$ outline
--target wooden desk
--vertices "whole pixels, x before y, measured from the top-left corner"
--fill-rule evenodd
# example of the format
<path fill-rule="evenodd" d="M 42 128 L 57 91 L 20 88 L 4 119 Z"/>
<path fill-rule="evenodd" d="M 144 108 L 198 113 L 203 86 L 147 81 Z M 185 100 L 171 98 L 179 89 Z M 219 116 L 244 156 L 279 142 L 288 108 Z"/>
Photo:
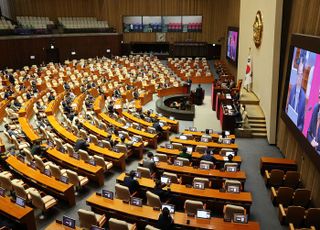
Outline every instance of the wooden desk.
<path fill-rule="evenodd" d="M 186 134 L 193 134 L 191 135 L 196 136 L 200 137 L 206 133 L 199 131 L 193 131 L 185 130 L 181 133 Z M 212 138 L 219 139 L 220 134 L 216 133 L 212 133 L 214 134 L 209 134 Z M 232 134 L 227 137 L 233 139 L 235 139 L 236 138 L 234 134 Z"/>
<path fill-rule="evenodd" d="M 9 156 L 6 161 L 10 168 L 17 172 L 18 173 L 26 179 L 37 185 L 43 187 L 41 188 L 54 196 L 64 200 L 69 203 L 70 207 L 71 206 L 75 205 L 75 198 L 74 189 L 72 184 L 66 184 L 57 180 L 53 177 L 49 177 L 43 174 L 38 170 L 36 170 L 30 167 L 26 164 L 19 161 L 16 157 L 10 156 Z"/>
<path fill-rule="evenodd" d="M 98 182 L 99 186 L 105 185 L 104 184 L 104 173 L 102 167 L 98 166 L 94 166 L 85 162 L 82 160 L 78 160 L 69 156 L 68 154 L 65 154 L 61 152 L 54 148 L 51 148 L 46 151 L 47 156 L 65 167 L 69 168 L 77 172 L 82 175 L 86 176 L 87 177 L 91 180 Z"/>
<path fill-rule="evenodd" d="M 23 208 L 12 202 L 11 202 L 9 197 L 1 197 L 0 195 L 0 215 L 3 215 L 25 226 L 27 230 L 33 230 L 37 229 L 36 224 L 34 213 L 33 209 L 27 206 Z"/>
<path fill-rule="evenodd" d="M 171 165 L 167 163 L 163 162 L 156 163 L 156 167 L 160 170 L 167 172 L 172 172 L 182 176 L 188 176 L 193 178 L 196 177 L 202 177 L 210 179 L 218 178 L 223 179 L 223 178 L 232 179 L 238 180 L 244 183 L 246 179 L 246 175 L 244 171 L 230 172 L 222 171 L 215 169 L 204 170 L 198 168 L 194 168 L 190 166 L 179 166 Z"/>
<path fill-rule="evenodd" d="M 162 97 L 170 95 L 179 94 L 187 94 L 188 88 L 185 86 L 181 86 L 177 87 L 172 87 L 158 90 L 157 93 L 158 93 L 158 97 Z"/>
<path fill-rule="evenodd" d="M 227 202 L 236 203 L 234 204 L 239 204 L 246 208 L 248 213 L 250 213 L 250 207 L 252 203 L 252 196 L 250 192 L 230 193 L 225 192 L 221 192 L 217 189 L 210 189 L 210 188 L 202 190 L 192 188 L 188 188 L 184 185 L 178 184 L 170 184 L 171 193 L 177 195 L 174 199 L 182 199 L 184 203 L 185 199 L 191 199 L 198 200 L 202 201 L 208 205 L 213 207 L 217 207 L 218 211 L 222 212 L 223 205 Z M 139 178 L 138 181 L 141 187 L 146 190 L 150 190 L 154 188 L 155 183 L 152 179 L 146 178 Z M 117 178 L 117 183 L 122 183 L 125 177 L 125 173 L 121 173 Z"/>
<path fill-rule="evenodd" d="M 119 166 L 124 171 L 126 166 L 125 161 L 125 154 L 123 153 L 117 153 L 107 149 L 108 148 L 104 148 L 95 145 L 91 143 L 90 144 L 88 148 L 88 151 L 95 154 L 101 155 L 108 160 L 111 160 L 114 164 Z M 75 143 L 79 138 L 72 133 L 70 132 L 58 122 L 55 116 L 51 115 L 47 116 L 48 121 L 53 128 L 59 136 L 63 138 L 66 141 L 70 143 L 75 144 Z"/>
<path fill-rule="evenodd" d="M 200 145 L 206 146 L 210 148 L 228 148 L 237 150 L 238 149 L 238 145 L 236 144 L 221 144 L 214 142 L 201 142 L 193 140 L 182 140 L 176 137 L 174 137 L 170 139 L 170 142 L 180 143 L 184 145 L 191 145 L 195 147 L 195 146 Z"/>
<path fill-rule="evenodd" d="M 93 193 L 86 201 L 87 205 L 91 206 L 93 210 L 95 210 L 112 215 L 118 215 L 117 218 L 123 218 L 129 221 L 137 223 L 141 229 L 144 229 L 145 225 L 148 224 L 154 225 L 158 219 L 160 211 L 153 210 L 153 208 L 149 206 L 144 205 L 140 207 L 135 206 L 124 203 L 121 200 L 117 199 L 112 200 L 104 198 Z M 185 213 L 179 212 L 175 212 L 173 215 L 174 223 L 184 229 L 186 228 L 199 229 L 211 229 L 228 230 L 232 229 L 243 230 L 256 230 L 260 229 L 259 223 L 250 221 L 249 220 L 248 224 L 237 224 L 229 222 L 224 222 L 222 218 L 212 218 L 208 220 L 198 219 L 194 217 L 190 217 Z M 191 221 L 187 224 L 187 220 Z"/>
<path fill-rule="evenodd" d="M 145 93 L 144 93 L 139 96 L 139 100 L 141 101 L 142 106 L 146 104 L 151 101 L 152 101 L 153 97 L 153 93 L 147 92 Z"/>
<path fill-rule="evenodd" d="M 63 225 L 64 224 L 60 224 L 55 221 L 53 222 L 48 226 L 44 229 L 47 230 L 72 230 L 72 229 L 68 227 Z M 74 228 L 77 230 L 81 230 L 83 229 L 77 226 Z"/>
<path fill-rule="evenodd" d="M 154 114 L 150 114 L 150 117 L 158 119 L 159 121 L 163 121 L 170 125 L 171 127 L 171 131 L 175 132 L 176 133 L 180 132 L 179 131 L 179 121 L 170 119 L 166 117 L 162 116 L 158 116 L 157 114 L 153 113 Z"/>
<path fill-rule="evenodd" d="M 297 165 L 295 160 L 288 159 L 284 158 L 277 158 L 265 157 L 261 157 L 260 162 L 260 171 L 263 176 L 265 170 L 279 169 L 287 171 L 297 171 Z"/>

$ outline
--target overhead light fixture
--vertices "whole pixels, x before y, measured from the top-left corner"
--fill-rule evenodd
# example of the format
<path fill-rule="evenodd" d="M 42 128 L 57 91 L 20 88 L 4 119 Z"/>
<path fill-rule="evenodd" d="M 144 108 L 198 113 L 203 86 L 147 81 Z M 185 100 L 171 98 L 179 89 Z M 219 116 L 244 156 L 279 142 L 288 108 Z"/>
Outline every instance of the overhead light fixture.
<path fill-rule="evenodd" d="M 34 54 L 33 56 L 32 54 L 30 57 L 31 60 L 34 60 L 35 58 Z"/>
<path fill-rule="evenodd" d="M 73 51 L 72 50 L 71 55 L 76 55 L 76 53 L 77 52 Z"/>
<path fill-rule="evenodd" d="M 109 53 L 112 51 L 109 49 L 107 49 L 106 52 Z"/>

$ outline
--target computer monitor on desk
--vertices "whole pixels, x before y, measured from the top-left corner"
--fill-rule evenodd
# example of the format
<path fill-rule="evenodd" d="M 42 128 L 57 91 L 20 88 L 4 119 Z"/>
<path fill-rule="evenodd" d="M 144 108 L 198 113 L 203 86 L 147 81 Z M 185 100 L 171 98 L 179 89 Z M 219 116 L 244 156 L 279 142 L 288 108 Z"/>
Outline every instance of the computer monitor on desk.
<path fill-rule="evenodd" d="M 63 222 L 62 220 L 63 225 L 73 229 L 75 229 L 75 221 L 76 223 L 75 219 L 71 218 L 67 216 L 63 216 Z"/>
<path fill-rule="evenodd" d="M 162 204 L 161 210 L 162 209 L 163 211 L 164 208 L 168 208 L 170 213 L 170 214 L 174 214 L 175 212 L 175 206 L 170 204 Z"/>
<path fill-rule="evenodd" d="M 22 197 L 16 196 L 16 204 L 20 206 L 21 207 L 25 207 L 25 201 Z"/>
<path fill-rule="evenodd" d="M 5 197 L 5 189 L 1 187 L 0 188 L 0 195 L 1 197 Z"/>
<path fill-rule="evenodd" d="M 211 217 L 211 212 L 209 210 L 199 209 L 198 208 L 196 216 L 197 218 L 206 219 L 210 219 Z"/>

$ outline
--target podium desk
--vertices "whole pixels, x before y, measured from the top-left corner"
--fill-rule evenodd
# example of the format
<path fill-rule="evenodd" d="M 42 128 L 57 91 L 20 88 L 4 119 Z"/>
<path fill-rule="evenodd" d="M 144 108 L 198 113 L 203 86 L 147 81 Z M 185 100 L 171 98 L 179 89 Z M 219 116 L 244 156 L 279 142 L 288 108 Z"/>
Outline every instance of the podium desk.
<path fill-rule="evenodd" d="M 260 168 L 261 174 L 264 174 L 265 169 L 266 170 L 279 169 L 287 171 L 297 171 L 297 165 L 295 160 L 288 159 L 284 158 L 277 158 L 265 157 L 261 157 L 260 160 Z"/>

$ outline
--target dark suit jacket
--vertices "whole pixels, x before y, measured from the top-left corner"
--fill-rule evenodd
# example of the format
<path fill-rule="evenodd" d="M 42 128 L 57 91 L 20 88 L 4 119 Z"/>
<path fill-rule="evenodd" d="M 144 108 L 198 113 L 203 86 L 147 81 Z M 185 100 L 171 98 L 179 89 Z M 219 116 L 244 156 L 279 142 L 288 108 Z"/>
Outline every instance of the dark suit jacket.
<path fill-rule="evenodd" d="M 300 89 L 299 97 L 299 101 L 297 106 L 297 110 L 296 112 L 298 113 L 297 126 L 300 131 L 304 130 L 303 129 L 304 123 L 305 107 L 305 103 L 306 99 L 305 93 L 303 88 Z M 295 103 L 295 99 L 296 85 L 294 85 L 291 90 L 288 104 L 292 106 L 294 109 Z"/>
<path fill-rule="evenodd" d="M 317 103 L 314 107 L 311 118 L 310 123 L 307 134 L 307 138 L 310 143 L 315 137 L 315 141 L 319 143 L 319 146 L 317 147 L 316 148 L 317 151 L 320 152 L 320 130 L 318 130 L 318 135 L 317 132 L 317 125 L 318 113 L 320 108 L 320 104 Z"/>
<path fill-rule="evenodd" d="M 140 186 L 138 181 L 129 177 L 125 177 L 123 184 L 124 186 L 128 187 L 131 194 L 135 192 L 139 189 Z"/>

